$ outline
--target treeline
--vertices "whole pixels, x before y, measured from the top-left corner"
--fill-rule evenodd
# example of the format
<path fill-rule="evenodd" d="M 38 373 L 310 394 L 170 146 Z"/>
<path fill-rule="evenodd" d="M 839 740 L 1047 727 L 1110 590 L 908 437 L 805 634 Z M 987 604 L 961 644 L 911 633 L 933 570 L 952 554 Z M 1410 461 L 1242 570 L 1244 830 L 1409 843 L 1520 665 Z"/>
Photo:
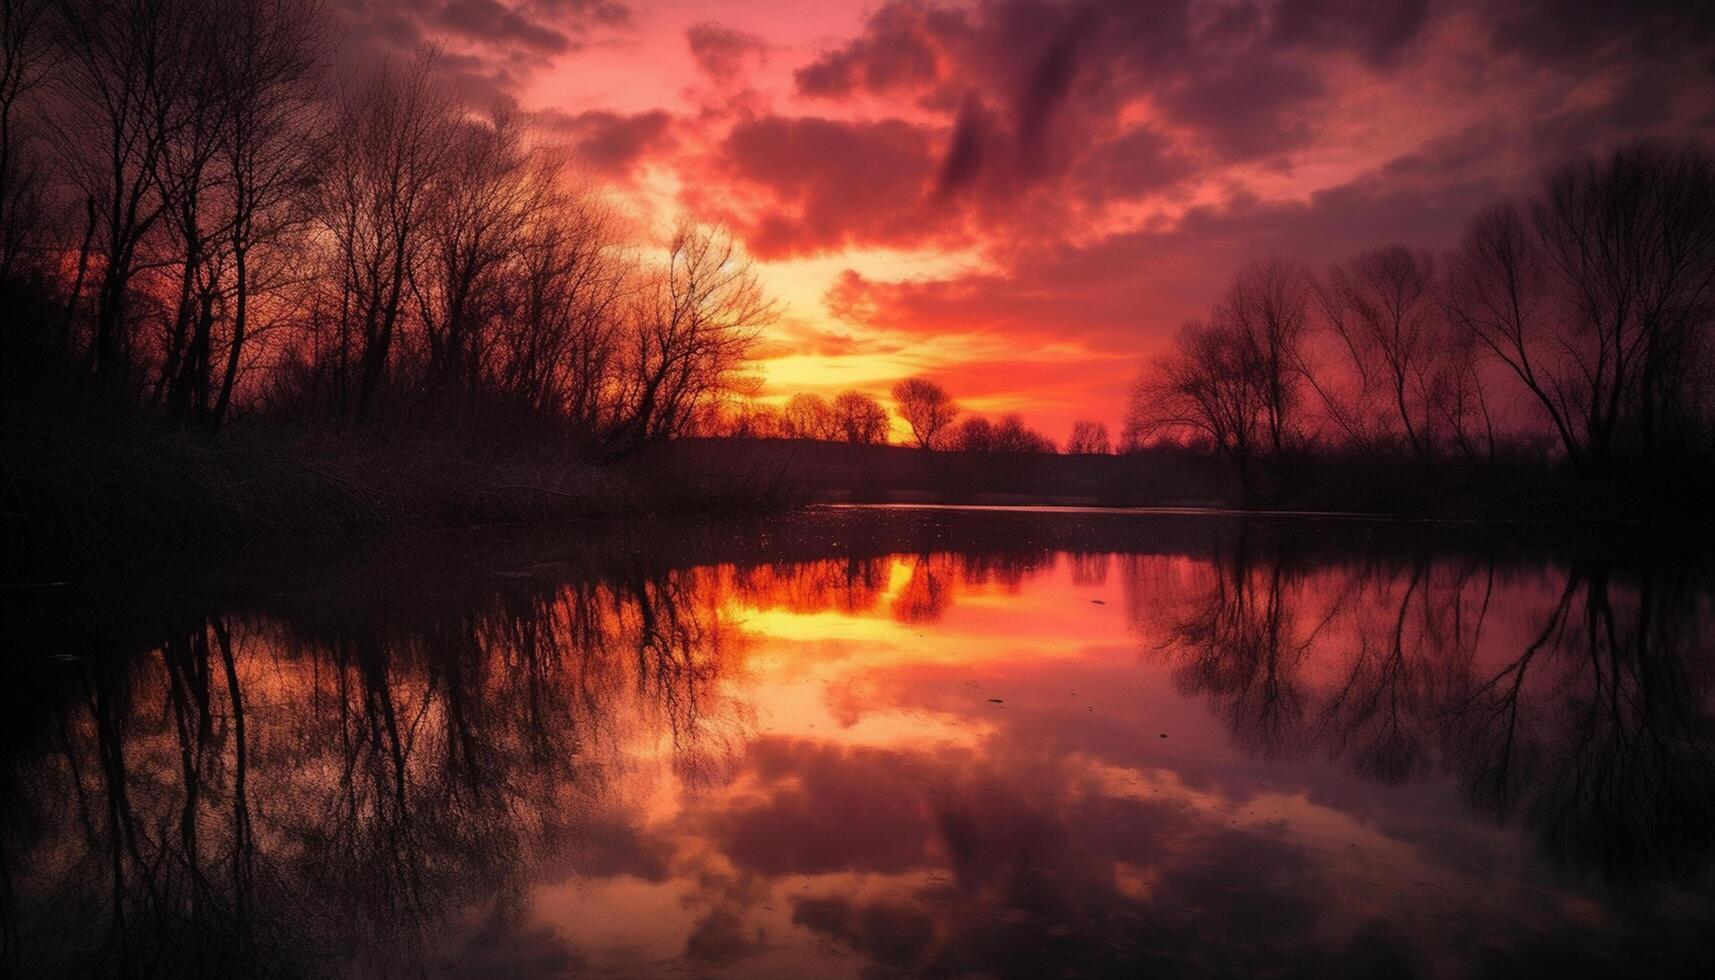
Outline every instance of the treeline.
<path fill-rule="evenodd" d="M 793 395 L 781 408 L 751 400 L 729 403 L 712 421 L 710 433 L 743 438 L 780 439 L 805 439 L 861 445 L 880 445 L 888 443 L 891 421 L 887 409 L 873 396 L 857 390 L 847 390 L 830 399 L 811 393 Z"/>
<path fill-rule="evenodd" d="M 8 387 L 39 405 L 98 405 L 213 431 L 243 416 L 331 428 L 383 426 L 551 434 L 590 458 L 610 458 L 692 430 L 739 377 L 757 333 L 776 312 L 742 252 L 725 232 L 683 222 L 660 254 L 638 248 L 619 213 L 581 185 L 567 155 L 532 138 L 514 108 L 468 106 L 435 79 L 432 54 L 343 74 L 332 68 L 330 26 L 317 0 L 0 0 L 0 300 Z"/>
<path fill-rule="evenodd" d="M 812 393 L 795 394 L 781 408 L 748 399 L 723 404 L 711 415 L 709 434 L 760 439 L 804 439 L 860 445 L 884 445 L 890 441 L 892 417 L 880 400 L 859 390 L 846 390 L 831 400 Z M 906 427 L 906 442 L 921 449 L 972 452 L 1050 454 L 1061 451 L 1053 439 L 1028 426 L 1019 413 L 1004 413 L 997 422 L 980 415 L 964 413 L 944 386 L 926 378 L 907 378 L 893 385 L 894 412 Z M 1113 451 L 1105 424 L 1080 420 L 1073 425 L 1064 449 L 1067 454 L 1107 454 Z"/>
<path fill-rule="evenodd" d="M 1315 459 L 1338 455 L 1407 461 L 1426 471 L 1460 468 L 1476 473 L 1505 462 L 1533 461 L 1584 482 L 1707 485 L 1715 455 L 1715 159 L 1702 146 L 1634 143 L 1601 158 L 1577 161 L 1545 174 L 1535 194 L 1497 203 L 1473 217 L 1459 246 L 1443 256 L 1397 244 L 1371 249 L 1318 273 L 1299 260 L 1275 256 L 1241 268 L 1207 319 L 1190 322 L 1141 375 L 1130 403 L 1127 446 L 1188 445 L 1216 453 L 1232 466 L 1247 498 L 1278 496 Z"/>

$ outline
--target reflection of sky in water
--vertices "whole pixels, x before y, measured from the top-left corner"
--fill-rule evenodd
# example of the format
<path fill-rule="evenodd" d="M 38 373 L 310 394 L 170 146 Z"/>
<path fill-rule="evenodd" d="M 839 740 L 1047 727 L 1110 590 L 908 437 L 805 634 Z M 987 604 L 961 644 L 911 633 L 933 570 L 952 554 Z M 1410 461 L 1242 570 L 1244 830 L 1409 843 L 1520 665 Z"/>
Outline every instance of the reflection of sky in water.
<path fill-rule="evenodd" d="M 18 884 L 8 927 L 20 966 L 115 964 L 146 949 L 195 972 L 213 957 L 270 955 L 288 965 L 330 955 L 358 971 L 514 976 L 694 974 L 744 976 L 1231 974 L 1563 975 L 1632 967 L 1697 973 L 1711 908 L 1704 868 L 1710 788 L 1707 593 L 1657 576 L 1456 559 L 1307 561 L 1229 540 L 1211 556 L 953 552 L 736 568 L 726 565 L 566 586 L 539 576 L 458 609 L 344 619 L 237 613 L 154 650 L 115 676 L 87 667 L 57 725 L 15 762 L 45 824 L 9 816 L 8 866 Z M 246 708 L 246 794 L 240 806 L 222 634 Z M 89 922 L 69 933 L 86 952 L 40 946 L 75 907 Z M 108 802 L 114 745 L 124 749 L 126 816 Z M 127 871 L 125 924 L 111 918 L 114 861 Z M 165 922 L 198 925 L 204 937 L 163 937 Z M 114 930 L 152 935 L 115 951 Z M 185 785 L 200 786 L 188 833 Z"/>

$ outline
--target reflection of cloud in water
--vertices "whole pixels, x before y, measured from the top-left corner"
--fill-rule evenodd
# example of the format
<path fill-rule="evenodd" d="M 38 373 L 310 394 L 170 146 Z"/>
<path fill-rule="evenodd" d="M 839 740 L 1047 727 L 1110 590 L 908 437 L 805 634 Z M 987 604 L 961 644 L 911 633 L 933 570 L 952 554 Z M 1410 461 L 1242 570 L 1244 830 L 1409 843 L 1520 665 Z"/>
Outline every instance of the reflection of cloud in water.
<path fill-rule="evenodd" d="M 448 601 L 414 602 L 406 585 L 353 589 L 338 603 L 287 597 L 225 608 L 154 609 L 100 637 L 100 654 L 26 672 L 4 757 L 5 955 L 17 973 L 110 972 L 144 961 L 175 975 L 223 975 L 235 963 L 270 963 L 287 973 L 409 974 L 437 963 L 465 976 L 557 976 L 581 972 L 803 975 L 1436 974 L 1581 973 L 1622 963 L 1672 973 L 1698 966 L 1711 909 L 1705 866 L 1712 806 L 1710 594 L 1699 571 L 1669 563 L 1506 561 L 1499 554 L 1299 540 L 1274 529 L 1216 525 L 1194 551 L 983 547 L 643 571 L 639 565 L 469 583 Z"/>

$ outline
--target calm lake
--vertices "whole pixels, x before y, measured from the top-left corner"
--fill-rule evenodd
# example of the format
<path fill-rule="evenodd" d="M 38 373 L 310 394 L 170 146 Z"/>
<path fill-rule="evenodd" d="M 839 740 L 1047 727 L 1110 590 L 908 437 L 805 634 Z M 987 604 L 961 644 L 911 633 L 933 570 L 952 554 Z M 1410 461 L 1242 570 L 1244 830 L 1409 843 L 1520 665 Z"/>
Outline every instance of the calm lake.
<path fill-rule="evenodd" d="M 5 587 L 0 703 L 0 971 L 21 975 L 619 977 L 1487 976 L 1714 975 L 1715 572 L 1701 551 L 1637 533 L 1172 515 L 823 508 L 762 525 L 484 535 L 334 553 L 261 554 L 230 563 L 171 562 Z"/>

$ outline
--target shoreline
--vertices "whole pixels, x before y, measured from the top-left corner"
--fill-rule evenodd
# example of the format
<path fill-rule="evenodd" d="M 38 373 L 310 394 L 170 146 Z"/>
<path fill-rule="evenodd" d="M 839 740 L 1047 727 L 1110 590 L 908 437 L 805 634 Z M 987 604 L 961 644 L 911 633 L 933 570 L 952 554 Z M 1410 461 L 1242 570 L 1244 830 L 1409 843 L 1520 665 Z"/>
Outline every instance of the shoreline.
<path fill-rule="evenodd" d="M 0 525 L 10 552 L 54 562 L 167 550 L 220 550 L 392 538 L 440 531 L 561 528 L 670 519 L 721 521 L 816 508 L 912 509 L 1006 513 L 1331 521 L 1480 527 L 1710 529 L 1709 511 L 1661 484 L 1580 485 L 1540 470 L 1501 471 L 1491 477 L 1450 469 L 1418 475 L 1390 460 L 1366 461 L 1371 484 L 1341 479 L 1354 470 L 1354 460 L 1298 460 L 1299 479 L 1275 506 L 1238 506 L 1212 462 L 1182 453 L 1093 456 L 927 452 L 901 447 L 783 441 L 692 438 L 667 442 L 619 460 L 592 463 L 568 446 L 537 438 L 498 438 L 484 432 L 251 430 L 216 436 L 124 418 L 15 412 L 0 435 Z M 1327 507 L 1303 506 L 1305 496 L 1327 498 Z"/>
<path fill-rule="evenodd" d="M 1487 554 L 1504 563 L 1553 554 L 1569 560 L 1585 550 L 1634 556 L 1674 554 L 1700 562 L 1715 550 L 1708 538 L 1673 527 L 1585 523 L 1509 522 L 1206 510 L 1180 511 L 954 505 L 810 505 L 769 512 L 690 513 L 587 517 L 551 523 L 519 523 L 415 529 L 346 536 L 281 536 L 243 540 L 183 540 L 98 552 L 72 550 L 9 552 L 0 563 L 0 603 L 14 605 L 69 589 L 111 596 L 141 592 L 157 595 L 274 594 L 281 585 L 333 594 L 367 583 L 441 582 L 471 577 L 532 578 L 566 567 L 645 569 L 725 564 L 743 567 L 826 559 L 844 560 L 930 553 L 973 545 L 1006 552 L 1143 553 L 1213 554 L 1221 549 L 1276 542 L 1296 552 L 1332 543 L 1346 548 Z M 446 585 L 423 589 L 425 601 Z"/>

